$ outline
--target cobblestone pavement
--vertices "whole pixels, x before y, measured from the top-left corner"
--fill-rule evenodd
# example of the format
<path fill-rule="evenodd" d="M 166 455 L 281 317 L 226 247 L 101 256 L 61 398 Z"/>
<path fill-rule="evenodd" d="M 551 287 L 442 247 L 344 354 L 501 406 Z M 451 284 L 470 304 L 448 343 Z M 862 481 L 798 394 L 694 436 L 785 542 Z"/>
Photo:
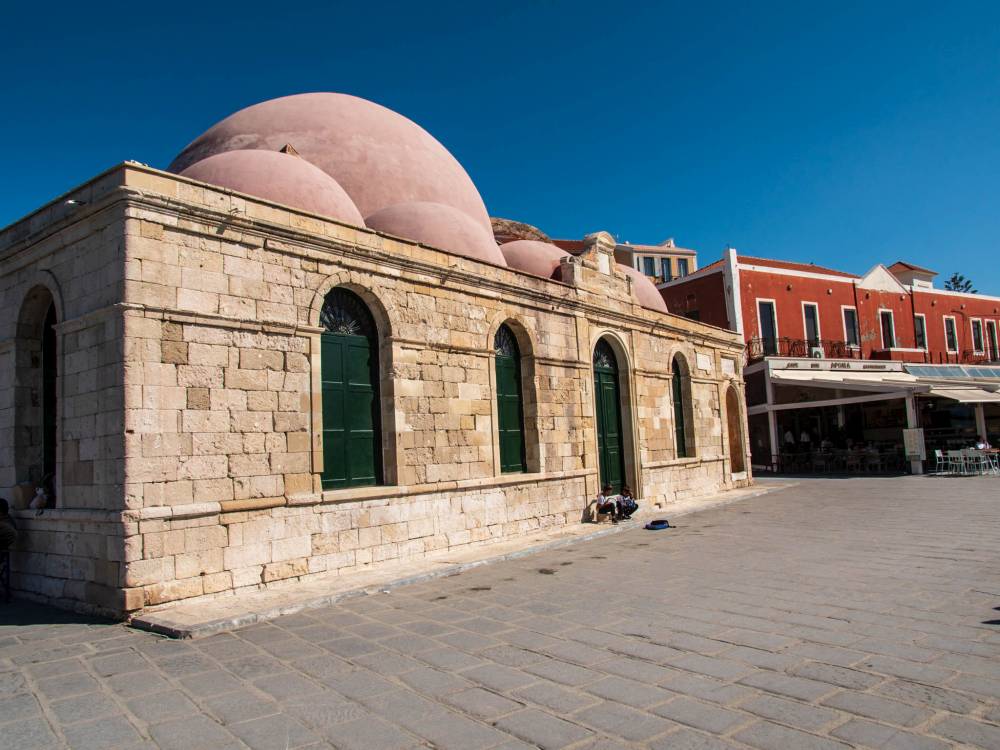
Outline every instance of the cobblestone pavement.
<path fill-rule="evenodd" d="M 804 481 L 794 488 L 679 519 L 679 529 L 661 532 L 632 531 L 297 615 L 206 639 L 180 642 L 23 604 L 0 610 L 0 748 L 337 748 L 365 750 L 408 748 L 701 748 L 839 748 L 853 746 L 910 750 L 956 747 L 1000 748 L 1000 484 L 995 479 L 905 479 Z"/>

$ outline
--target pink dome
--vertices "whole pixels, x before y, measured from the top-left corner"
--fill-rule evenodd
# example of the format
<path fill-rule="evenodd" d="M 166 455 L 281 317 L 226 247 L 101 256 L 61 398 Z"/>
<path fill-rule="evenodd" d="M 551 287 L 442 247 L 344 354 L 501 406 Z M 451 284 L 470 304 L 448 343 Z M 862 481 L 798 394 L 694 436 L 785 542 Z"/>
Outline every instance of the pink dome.
<path fill-rule="evenodd" d="M 639 271 L 627 265 L 617 264 L 618 269 L 623 272 L 632 279 L 632 290 L 640 305 L 647 308 L 668 314 L 668 310 L 662 295 L 650 279 Z"/>
<path fill-rule="evenodd" d="M 345 191 L 334 179 L 318 168 L 300 158 L 275 151 L 253 150 L 233 150 L 210 156 L 187 167 L 180 174 L 186 177 L 329 217 L 356 226 L 364 226 L 364 222 L 358 209 Z"/>
<path fill-rule="evenodd" d="M 506 262 L 491 234 L 466 214 L 450 206 L 431 202 L 411 202 L 387 207 L 366 217 L 366 225 L 370 228 L 457 254 L 506 267 Z"/>
<path fill-rule="evenodd" d="M 500 250 L 506 260 L 509 267 L 523 271 L 533 275 L 549 278 L 561 277 L 560 260 L 570 254 L 551 243 L 534 240 L 516 240 L 501 245 Z"/>
<path fill-rule="evenodd" d="M 208 156 L 239 149 L 258 149 L 277 151 L 288 144 L 305 159 L 333 177 L 345 190 L 364 216 L 397 204 L 421 201 L 448 205 L 465 213 L 486 230 L 491 231 L 490 219 L 477 189 L 458 161 L 432 136 L 407 118 L 375 103 L 349 95 L 333 93 L 308 93 L 273 99 L 240 110 L 213 126 L 185 148 L 169 167 L 170 171 L 179 172 Z"/>

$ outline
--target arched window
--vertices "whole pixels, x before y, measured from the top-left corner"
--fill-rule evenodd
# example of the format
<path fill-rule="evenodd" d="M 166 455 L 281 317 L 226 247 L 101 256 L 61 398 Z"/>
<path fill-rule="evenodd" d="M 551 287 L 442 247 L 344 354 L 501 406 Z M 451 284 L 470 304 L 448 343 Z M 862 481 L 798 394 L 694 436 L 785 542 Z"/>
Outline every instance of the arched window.
<path fill-rule="evenodd" d="M 42 366 L 42 476 L 51 476 L 56 473 L 57 427 L 56 407 L 57 393 L 57 359 L 55 326 L 57 321 L 54 303 L 49 305 L 43 325 L 41 358 Z"/>
<path fill-rule="evenodd" d="M 38 286 L 27 293 L 19 315 L 16 336 L 16 369 L 14 387 L 14 452 L 16 483 L 46 483 L 51 491 L 56 487 L 55 475 L 57 470 L 58 426 L 57 384 L 58 377 L 57 337 L 55 327 L 58 323 L 56 306 L 52 295 L 46 287 Z"/>
<path fill-rule="evenodd" d="M 498 426 L 501 472 L 506 473 L 524 472 L 526 470 L 520 352 L 515 336 L 508 326 L 502 324 L 495 333 L 494 341 Z"/>
<path fill-rule="evenodd" d="M 676 458 L 684 458 L 690 455 L 687 442 L 686 433 L 687 428 L 685 414 L 687 407 L 685 395 L 684 370 L 684 364 L 680 357 L 675 356 L 672 365 L 673 372 L 672 379 L 672 392 L 674 419 Z"/>
<path fill-rule="evenodd" d="M 320 324 L 325 330 L 321 337 L 322 428 L 324 469 L 322 475 L 322 485 L 324 489 L 381 484 L 383 479 L 381 451 L 378 334 L 373 316 L 360 297 L 345 288 L 334 288 L 326 296 L 320 315 Z"/>

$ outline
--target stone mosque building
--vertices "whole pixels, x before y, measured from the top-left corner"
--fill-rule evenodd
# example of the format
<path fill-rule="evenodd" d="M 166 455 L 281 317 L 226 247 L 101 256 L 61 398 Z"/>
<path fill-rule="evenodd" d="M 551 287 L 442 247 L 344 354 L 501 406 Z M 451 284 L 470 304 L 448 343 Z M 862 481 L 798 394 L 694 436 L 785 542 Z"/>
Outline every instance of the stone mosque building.
<path fill-rule="evenodd" d="M 572 255 L 517 221 L 492 221 L 472 180 L 443 146 L 415 123 L 374 103 L 342 94 L 318 93 L 277 98 L 236 112 L 195 139 L 164 172 L 133 162 L 121 163 L 0 232 L 0 494 L 14 500 L 22 538 L 12 555 L 14 593 L 66 606 L 119 615 L 189 597 L 230 594 L 316 574 L 344 572 L 468 545 L 481 545 L 584 520 L 601 483 L 630 484 L 646 508 L 660 508 L 748 483 L 741 339 L 732 333 L 669 314 L 656 288 L 637 270 L 614 263 L 615 239 L 597 231 Z M 51 495 L 44 510 L 26 507 L 40 485 Z"/>

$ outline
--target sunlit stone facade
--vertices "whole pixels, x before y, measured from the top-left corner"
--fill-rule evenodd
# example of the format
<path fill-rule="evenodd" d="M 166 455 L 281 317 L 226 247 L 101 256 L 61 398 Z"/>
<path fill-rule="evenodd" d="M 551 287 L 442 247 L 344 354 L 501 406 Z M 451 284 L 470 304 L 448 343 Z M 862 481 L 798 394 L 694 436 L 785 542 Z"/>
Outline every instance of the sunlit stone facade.
<path fill-rule="evenodd" d="M 15 511 L 24 534 L 13 556 L 14 586 L 22 595 L 119 614 L 184 598 L 249 590 L 314 574 L 343 573 L 452 548 L 479 545 L 585 520 L 602 472 L 593 358 L 599 340 L 607 341 L 616 359 L 621 479 L 631 485 L 646 507 L 663 507 L 748 483 L 744 423 L 741 372 L 741 342 L 735 334 L 641 307 L 613 260 L 614 240 L 602 232 L 588 237 L 585 253 L 561 260 L 560 282 L 421 245 L 126 162 L 0 232 L 0 287 L 2 294 L 0 492 L 22 498 L 49 468 L 54 474 L 54 508 Z M 375 476 L 358 487 L 332 476 L 324 441 L 339 439 L 323 421 L 339 419 L 323 403 L 331 375 L 323 373 L 324 303 L 334 289 L 346 289 L 362 301 L 371 318 Z M 495 342 L 501 324 L 515 336 L 518 355 L 522 462 L 520 471 L 501 471 Z M 46 329 L 55 352 L 45 353 Z"/>

